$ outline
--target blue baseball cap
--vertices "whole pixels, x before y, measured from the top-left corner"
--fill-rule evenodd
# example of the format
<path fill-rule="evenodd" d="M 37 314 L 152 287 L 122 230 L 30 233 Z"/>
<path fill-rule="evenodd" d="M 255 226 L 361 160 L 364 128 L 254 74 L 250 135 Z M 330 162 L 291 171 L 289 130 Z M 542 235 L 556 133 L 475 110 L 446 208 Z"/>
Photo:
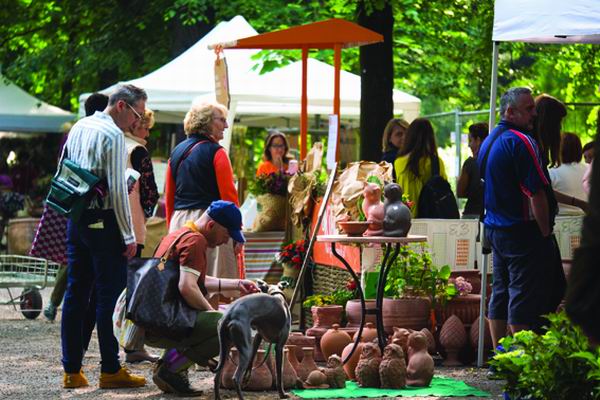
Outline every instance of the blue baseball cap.
<path fill-rule="evenodd" d="M 236 205 L 232 202 L 219 200 L 212 202 L 207 211 L 207 214 L 215 221 L 227 229 L 231 238 L 238 243 L 245 243 L 245 239 L 241 231 L 242 225 L 242 216 L 240 211 Z"/>

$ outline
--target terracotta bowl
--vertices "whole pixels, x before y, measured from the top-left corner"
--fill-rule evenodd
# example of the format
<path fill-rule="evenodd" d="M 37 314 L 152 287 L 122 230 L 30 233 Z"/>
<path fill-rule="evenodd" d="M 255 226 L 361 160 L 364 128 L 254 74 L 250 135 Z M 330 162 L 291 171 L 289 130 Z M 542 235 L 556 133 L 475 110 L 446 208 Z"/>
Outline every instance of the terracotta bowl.
<path fill-rule="evenodd" d="M 360 236 L 369 228 L 369 223 L 365 221 L 348 221 L 344 222 L 339 222 L 339 227 L 349 236 Z"/>

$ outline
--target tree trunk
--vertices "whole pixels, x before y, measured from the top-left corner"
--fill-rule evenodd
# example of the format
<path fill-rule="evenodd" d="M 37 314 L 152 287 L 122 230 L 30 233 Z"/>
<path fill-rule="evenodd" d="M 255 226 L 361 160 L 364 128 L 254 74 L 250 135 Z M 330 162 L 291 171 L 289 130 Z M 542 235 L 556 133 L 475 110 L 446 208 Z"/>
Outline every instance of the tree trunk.
<path fill-rule="evenodd" d="M 382 9 L 376 9 L 374 5 L 371 12 L 364 3 L 373 3 L 368 0 L 360 0 L 358 8 L 358 24 L 383 35 L 384 42 L 360 47 L 361 89 L 360 142 L 361 140 L 360 156 L 361 160 L 380 161 L 382 152 L 381 142 L 384 128 L 387 123 L 393 116 L 393 89 L 394 79 L 392 46 L 394 21 L 392 8 L 390 1 L 386 1 Z"/>

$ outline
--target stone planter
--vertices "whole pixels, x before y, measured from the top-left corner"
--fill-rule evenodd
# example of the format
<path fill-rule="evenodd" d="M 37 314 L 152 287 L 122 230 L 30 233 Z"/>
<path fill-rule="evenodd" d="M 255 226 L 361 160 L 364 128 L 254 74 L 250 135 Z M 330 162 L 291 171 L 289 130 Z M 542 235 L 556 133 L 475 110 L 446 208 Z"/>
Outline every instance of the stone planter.
<path fill-rule="evenodd" d="M 456 315 L 468 328 L 476 320 L 479 315 L 479 311 L 481 295 L 477 294 L 470 294 L 466 295 L 460 295 L 448 301 L 445 306 L 437 305 L 436 308 L 436 319 L 438 326 L 442 326 L 447 319 L 452 315 Z"/>
<path fill-rule="evenodd" d="M 393 299 L 383 298 L 383 323 L 385 332 L 389 335 L 393 333 L 393 327 L 399 327 L 408 329 L 419 330 L 425 328 L 429 325 L 430 305 L 429 298 L 409 298 Z"/>

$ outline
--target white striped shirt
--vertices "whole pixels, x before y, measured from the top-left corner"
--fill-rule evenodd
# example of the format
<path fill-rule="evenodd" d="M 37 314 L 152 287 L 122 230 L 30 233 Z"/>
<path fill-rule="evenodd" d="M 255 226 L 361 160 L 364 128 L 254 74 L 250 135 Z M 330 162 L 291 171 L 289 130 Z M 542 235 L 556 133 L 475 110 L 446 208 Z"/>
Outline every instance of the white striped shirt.
<path fill-rule="evenodd" d="M 102 112 L 97 112 L 93 115 L 79 120 L 71 129 L 64 147 L 67 151 L 67 157 L 81 167 L 92 172 L 101 179 L 106 178 L 108 185 L 108 195 L 104 199 L 104 209 L 113 209 L 115 213 L 117 222 L 125 244 L 135 243 L 135 238 L 132 227 L 132 222 L 125 176 L 127 155 L 125 148 L 123 132 L 114 122 L 111 116 Z"/>

